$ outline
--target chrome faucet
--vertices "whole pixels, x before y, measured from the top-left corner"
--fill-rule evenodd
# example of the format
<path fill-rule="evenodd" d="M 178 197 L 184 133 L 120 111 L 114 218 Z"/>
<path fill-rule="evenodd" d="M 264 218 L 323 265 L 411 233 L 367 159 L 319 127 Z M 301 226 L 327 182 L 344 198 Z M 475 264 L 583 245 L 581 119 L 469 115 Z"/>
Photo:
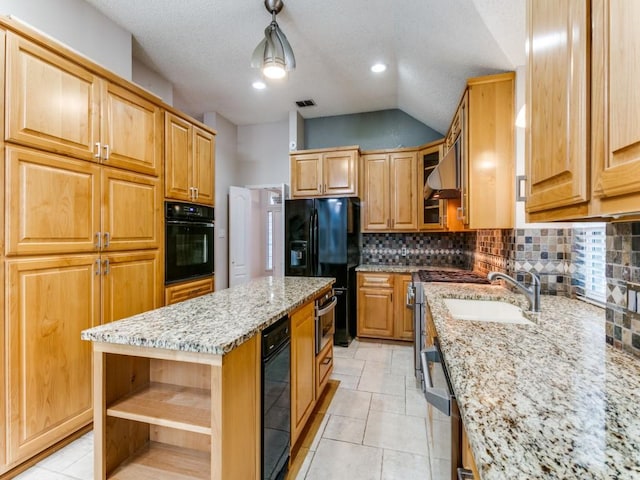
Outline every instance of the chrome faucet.
<path fill-rule="evenodd" d="M 521 273 L 528 274 L 531 279 L 531 286 L 529 287 L 518 281 L 512 277 L 500 272 L 494 271 L 487 274 L 487 280 L 492 281 L 502 279 L 509 283 L 521 291 L 526 297 L 529 303 L 529 310 L 532 312 L 540 312 L 540 280 L 536 275 L 528 271 L 526 271 Z"/>

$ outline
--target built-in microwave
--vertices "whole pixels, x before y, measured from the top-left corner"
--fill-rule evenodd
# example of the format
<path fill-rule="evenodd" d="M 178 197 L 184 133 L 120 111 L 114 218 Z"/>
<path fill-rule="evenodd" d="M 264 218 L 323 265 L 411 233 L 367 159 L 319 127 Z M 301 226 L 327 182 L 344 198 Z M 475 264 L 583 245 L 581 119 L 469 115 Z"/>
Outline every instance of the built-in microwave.
<path fill-rule="evenodd" d="M 214 208 L 200 205 L 180 202 L 165 202 L 165 285 L 211 275 L 214 273 Z"/>

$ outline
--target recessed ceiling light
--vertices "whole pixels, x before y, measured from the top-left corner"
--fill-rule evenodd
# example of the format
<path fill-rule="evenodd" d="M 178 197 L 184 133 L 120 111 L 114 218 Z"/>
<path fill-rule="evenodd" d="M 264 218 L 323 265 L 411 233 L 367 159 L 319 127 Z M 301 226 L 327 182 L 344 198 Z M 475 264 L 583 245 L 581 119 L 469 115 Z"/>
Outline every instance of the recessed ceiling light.
<path fill-rule="evenodd" d="M 371 67 L 371 71 L 375 73 L 380 73 L 384 72 L 387 68 L 386 64 L 378 63 L 376 64 L 375 64 Z"/>
<path fill-rule="evenodd" d="M 266 84 L 264 82 L 260 81 L 254 81 L 252 85 L 254 89 L 261 90 L 266 88 Z"/>

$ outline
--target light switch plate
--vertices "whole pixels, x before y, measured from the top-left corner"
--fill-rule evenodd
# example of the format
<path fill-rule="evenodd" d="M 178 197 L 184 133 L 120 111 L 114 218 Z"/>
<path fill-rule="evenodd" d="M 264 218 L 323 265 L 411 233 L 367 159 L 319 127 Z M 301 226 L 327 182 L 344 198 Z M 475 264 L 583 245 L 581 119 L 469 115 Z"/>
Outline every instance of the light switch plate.
<path fill-rule="evenodd" d="M 628 288 L 627 293 L 627 310 L 633 312 L 637 311 L 637 292 Z"/>

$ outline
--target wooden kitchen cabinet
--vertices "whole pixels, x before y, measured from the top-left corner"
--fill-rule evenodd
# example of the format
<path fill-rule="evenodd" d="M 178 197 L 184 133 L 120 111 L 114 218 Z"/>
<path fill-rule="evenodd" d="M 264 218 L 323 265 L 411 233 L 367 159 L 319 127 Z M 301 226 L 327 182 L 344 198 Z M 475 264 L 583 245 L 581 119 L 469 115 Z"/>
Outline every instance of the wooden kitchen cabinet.
<path fill-rule="evenodd" d="M 581 0 L 573 0 L 558 2 L 551 0 L 528 0 L 528 15 L 527 114 L 526 143 L 528 192 L 526 208 L 530 221 L 577 218 L 588 215 L 589 185 L 588 159 L 589 155 L 589 122 L 588 99 L 589 75 L 589 4 Z"/>
<path fill-rule="evenodd" d="M 207 278 L 181 283 L 171 285 L 165 288 L 165 305 L 169 305 L 201 296 L 214 291 L 214 277 L 212 276 Z"/>
<path fill-rule="evenodd" d="M 430 199 L 425 198 L 424 193 L 424 187 L 428 178 L 443 157 L 443 142 L 439 141 L 424 147 L 418 153 L 418 160 L 417 177 L 418 181 L 417 188 L 418 205 L 417 209 L 418 213 L 418 229 L 422 231 L 439 231 L 447 229 L 446 220 L 446 200 Z"/>
<path fill-rule="evenodd" d="M 316 368 L 315 347 L 315 333 L 314 302 L 309 302 L 295 312 L 290 317 L 291 327 L 291 447 L 293 448 L 315 405 L 315 372 Z"/>
<path fill-rule="evenodd" d="M 100 276 L 95 274 L 99 255 L 93 254 L 61 257 L 10 259 L 6 261 L 7 280 L 5 302 L 8 315 L 6 319 L 8 412 L 7 430 L 8 434 L 8 463 L 15 464 L 33 455 L 91 422 L 92 418 L 91 373 L 91 345 L 80 340 L 80 331 L 100 324 Z"/>
<path fill-rule="evenodd" d="M 364 192 L 362 210 L 363 217 L 362 230 L 366 232 L 393 231 L 414 231 L 418 229 L 417 200 L 417 152 L 413 150 L 389 150 L 363 153 L 363 186 Z"/>
<path fill-rule="evenodd" d="M 6 255 L 70 253 L 127 250 L 143 248 L 160 248 L 162 241 L 162 196 L 159 179 L 152 177 L 122 170 L 100 166 L 94 163 L 23 147 L 6 145 L 6 164 L 7 218 Z"/>
<path fill-rule="evenodd" d="M 291 194 L 292 198 L 333 197 L 348 196 L 358 196 L 358 171 L 359 155 L 357 146 L 339 148 L 298 151 L 290 153 L 290 164 Z"/>
<path fill-rule="evenodd" d="M 412 341 L 414 338 L 414 322 L 412 309 L 407 308 L 406 303 L 407 288 L 412 282 L 412 278 L 411 274 L 395 274 L 394 283 L 395 298 L 394 307 L 394 336 L 396 339 Z"/>
<path fill-rule="evenodd" d="M 358 284 L 357 313 L 357 331 L 359 337 L 380 338 L 411 341 L 414 337 L 413 316 L 412 310 L 406 308 L 406 299 L 407 287 L 411 282 L 411 274 L 400 274 L 372 272 L 358 272 L 357 277 Z"/>
<path fill-rule="evenodd" d="M 215 202 L 214 174 L 215 154 L 215 135 L 168 111 L 165 115 L 165 197 L 173 199 L 200 203 L 213 206 Z"/>
<path fill-rule="evenodd" d="M 476 466 L 475 460 L 469 442 L 467 433 L 464 424 L 461 424 L 461 460 L 463 468 L 464 468 L 472 472 L 474 480 L 480 480 L 480 476 Z"/>
<path fill-rule="evenodd" d="M 358 337 L 386 338 L 393 338 L 394 332 L 394 309 L 393 305 L 394 287 L 394 275 L 389 273 L 377 273 L 359 272 L 357 275 L 358 285 L 357 308 L 357 331 Z"/>
<path fill-rule="evenodd" d="M 93 355 L 94 377 L 102 380 L 94 382 L 95 417 L 94 421 L 95 479 L 183 478 L 212 479 L 240 478 L 255 479 L 260 476 L 260 428 L 261 422 L 260 335 L 254 336 L 224 356 L 111 344 L 95 343 Z"/>
<path fill-rule="evenodd" d="M 333 358 L 334 352 L 333 347 L 333 343 L 329 342 L 317 356 L 315 361 L 316 365 L 315 380 L 315 399 L 318 400 L 328 383 L 334 365 Z"/>
<path fill-rule="evenodd" d="M 461 206 L 456 216 L 461 219 L 465 229 L 508 229 L 514 227 L 515 217 L 515 151 L 514 128 L 515 76 L 513 72 L 468 79 L 467 88 L 462 98 L 452 127 L 455 131 L 459 129 L 461 156 Z"/>
<path fill-rule="evenodd" d="M 161 173 L 162 135 L 162 116 L 160 107 L 133 92 L 102 78 L 79 65 L 48 49 L 10 32 L 7 36 L 6 131 L 5 140 L 40 149 L 156 176 Z"/>
<path fill-rule="evenodd" d="M 608 1 L 602 0 L 592 0 L 591 5 L 592 40 L 591 45 L 591 111 L 592 195 L 591 214 L 611 216 L 640 212 L 640 190 L 637 185 L 640 178 L 640 123 L 637 118 L 640 107 L 640 93 L 637 87 L 640 82 L 640 70 L 637 65 L 640 48 L 640 32 L 635 24 L 640 15 L 640 4 L 633 0 Z"/>

